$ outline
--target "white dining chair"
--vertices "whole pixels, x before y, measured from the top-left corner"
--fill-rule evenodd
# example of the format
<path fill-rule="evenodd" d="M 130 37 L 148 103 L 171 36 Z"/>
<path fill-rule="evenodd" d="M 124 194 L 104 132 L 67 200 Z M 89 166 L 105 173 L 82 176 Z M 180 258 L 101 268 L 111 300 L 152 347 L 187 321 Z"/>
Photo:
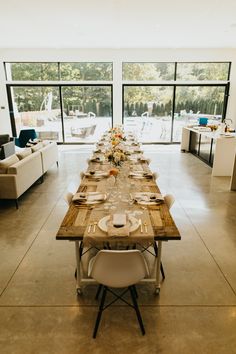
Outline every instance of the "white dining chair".
<path fill-rule="evenodd" d="M 81 181 L 85 176 L 85 173 L 83 172 L 80 173 L 80 177 Z"/>
<path fill-rule="evenodd" d="M 171 194 L 167 194 L 164 196 L 164 200 L 167 205 L 169 209 L 171 208 L 175 201 L 175 199 L 173 195 Z"/>
<path fill-rule="evenodd" d="M 112 304 L 119 299 L 134 308 L 135 310 L 142 334 L 144 335 L 145 331 L 142 319 L 137 302 L 137 292 L 135 286 L 137 283 L 149 275 L 147 264 L 142 254 L 139 250 L 135 249 L 133 250 L 102 250 L 97 253 L 97 255 L 90 260 L 88 270 L 88 275 L 98 282 L 102 288 L 102 294 L 96 321 L 93 333 L 93 338 L 96 338 L 97 333 L 102 314 L 103 311 Z M 114 300 L 105 306 L 105 302 L 107 290 L 115 296 L 115 300 Z M 123 299 L 123 295 L 129 290 L 132 301 L 132 305 Z M 117 295 L 111 288 L 127 288 L 121 295 Z"/>
<path fill-rule="evenodd" d="M 73 196 L 73 193 L 69 192 L 68 192 L 64 195 L 64 199 L 68 205 L 69 206 L 71 204 Z"/>
<path fill-rule="evenodd" d="M 160 176 L 159 173 L 155 172 L 153 174 L 153 180 L 157 180 L 159 177 Z"/>

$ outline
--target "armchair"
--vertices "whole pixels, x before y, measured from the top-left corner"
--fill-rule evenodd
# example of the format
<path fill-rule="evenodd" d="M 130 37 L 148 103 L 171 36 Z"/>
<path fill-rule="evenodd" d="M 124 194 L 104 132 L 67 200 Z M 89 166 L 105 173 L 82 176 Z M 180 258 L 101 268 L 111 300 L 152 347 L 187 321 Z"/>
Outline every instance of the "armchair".
<path fill-rule="evenodd" d="M 15 145 L 17 145 L 19 147 L 25 147 L 27 143 L 30 139 L 33 140 L 37 138 L 37 135 L 35 129 L 24 129 L 26 130 L 21 130 L 18 138 L 15 138 Z"/>

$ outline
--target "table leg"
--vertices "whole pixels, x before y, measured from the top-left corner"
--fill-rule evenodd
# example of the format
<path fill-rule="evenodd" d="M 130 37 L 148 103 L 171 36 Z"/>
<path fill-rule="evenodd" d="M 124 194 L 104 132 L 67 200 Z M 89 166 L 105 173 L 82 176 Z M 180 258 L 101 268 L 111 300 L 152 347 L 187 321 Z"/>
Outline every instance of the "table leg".
<path fill-rule="evenodd" d="M 155 292 L 158 296 L 160 292 L 160 276 L 161 260 L 162 245 L 162 241 L 158 241 L 158 254 L 156 268 L 156 277 Z"/>
<path fill-rule="evenodd" d="M 75 246 L 76 264 L 76 290 L 78 295 L 82 294 L 81 279 L 81 269 L 80 265 L 81 261 L 80 249 L 80 245 L 81 241 L 75 241 Z"/>

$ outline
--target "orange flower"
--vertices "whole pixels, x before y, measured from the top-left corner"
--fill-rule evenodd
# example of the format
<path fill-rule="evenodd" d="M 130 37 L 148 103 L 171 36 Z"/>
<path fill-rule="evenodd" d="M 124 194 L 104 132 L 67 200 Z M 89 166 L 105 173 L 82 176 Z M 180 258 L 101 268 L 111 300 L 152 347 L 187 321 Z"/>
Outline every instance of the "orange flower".
<path fill-rule="evenodd" d="M 109 171 L 109 175 L 112 176 L 117 176 L 119 171 L 118 169 L 114 168 L 113 168 Z"/>

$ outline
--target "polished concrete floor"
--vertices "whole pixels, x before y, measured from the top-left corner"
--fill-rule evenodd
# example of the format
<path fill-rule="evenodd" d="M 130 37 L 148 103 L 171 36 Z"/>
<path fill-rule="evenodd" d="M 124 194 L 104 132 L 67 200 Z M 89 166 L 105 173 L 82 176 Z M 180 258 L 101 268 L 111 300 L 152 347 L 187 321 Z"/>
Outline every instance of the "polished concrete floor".
<path fill-rule="evenodd" d="M 87 287 L 81 297 L 76 297 L 74 275 L 75 259 L 73 242 L 55 240 L 55 235 L 67 209 L 63 197 L 67 189 L 74 191 L 80 182 L 79 173 L 86 167 L 86 159 L 90 155 L 91 147 L 66 146 L 60 148 L 60 162 L 59 169 L 55 166 L 48 171 L 43 184 L 35 185 L 20 198 L 20 209 L 16 210 L 12 201 L 0 202 L 0 354 L 14 353 L 67 354 L 82 353 L 146 353 L 187 354 L 192 353 L 226 354 L 236 353 L 236 192 L 229 192 L 229 178 L 212 178 L 210 168 L 192 155 L 179 153 L 179 146 L 145 146 L 146 155 L 152 159 L 151 168 L 161 173 L 158 183 L 163 193 L 169 192 L 175 195 L 176 201 L 171 211 L 183 239 L 163 244 L 163 262 L 166 274 L 159 297 L 154 295 L 152 286 L 138 286 L 139 294 L 139 303 L 146 329 L 146 336 L 141 336 L 133 310 L 119 303 L 105 311 L 96 341 L 91 337 L 98 304 L 94 299 L 96 288 L 93 286 Z"/>

